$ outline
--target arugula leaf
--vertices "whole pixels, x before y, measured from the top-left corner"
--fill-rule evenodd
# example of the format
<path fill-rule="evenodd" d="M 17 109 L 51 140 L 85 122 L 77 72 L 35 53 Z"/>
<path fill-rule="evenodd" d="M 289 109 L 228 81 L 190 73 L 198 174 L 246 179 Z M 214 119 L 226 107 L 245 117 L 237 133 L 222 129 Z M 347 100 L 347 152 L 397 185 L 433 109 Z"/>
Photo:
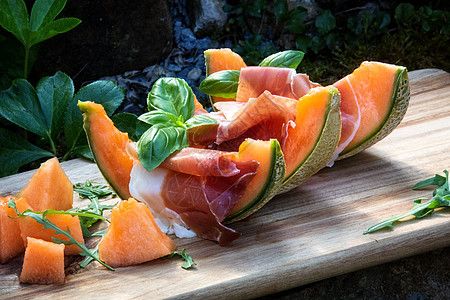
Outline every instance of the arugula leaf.
<path fill-rule="evenodd" d="M 239 81 L 240 71 L 234 70 L 222 70 L 214 73 L 206 77 L 200 84 L 199 88 L 203 93 L 214 96 L 228 98 L 235 98 L 236 96 Z"/>
<path fill-rule="evenodd" d="M 192 256 L 186 253 L 186 249 L 181 250 L 183 251 L 175 251 L 172 253 L 166 256 L 167 258 L 171 258 L 175 256 L 176 255 L 181 256 L 181 258 L 185 261 L 181 267 L 184 269 L 187 269 L 194 268 L 196 264 L 193 259 Z"/>
<path fill-rule="evenodd" d="M 264 59 L 259 65 L 263 67 L 278 67 L 291 68 L 296 69 L 301 62 L 304 56 L 304 52 L 300 51 L 292 50 L 288 50 L 280 52 L 271 55 Z"/>
<path fill-rule="evenodd" d="M 412 189 L 417 189 L 423 187 L 432 185 L 436 185 L 439 187 L 433 191 L 433 197 L 429 200 L 423 203 L 421 201 L 425 199 L 418 199 L 413 201 L 414 205 L 411 210 L 401 215 L 392 217 L 377 224 L 373 226 L 366 230 L 363 234 L 367 234 L 375 231 L 385 227 L 393 228 L 394 223 L 408 217 L 413 216 L 417 218 L 422 218 L 429 214 L 431 214 L 435 209 L 445 207 L 450 207 L 450 197 L 449 178 L 449 174 L 447 170 L 444 170 L 445 177 L 437 174 L 432 178 L 427 179 L 416 184 Z"/>
<path fill-rule="evenodd" d="M 105 263 L 96 256 L 83 244 L 79 243 L 71 234 L 69 229 L 65 230 L 58 227 L 46 218 L 47 214 L 65 213 L 72 215 L 89 215 L 91 216 L 95 214 L 79 213 L 74 213 L 48 210 L 44 212 L 34 212 L 28 209 L 21 213 L 17 209 L 14 200 L 10 198 L 8 202 L 8 207 L 12 207 L 15 211 L 17 215 L 17 218 L 22 217 L 30 217 L 36 220 L 40 224 L 44 225 L 43 229 L 51 229 L 55 231 L 55 234 L 61 234 L 65 236 L 70 240 L 64 241 L 58 238 L 51 238 L 56 243 L 63 243 L 67 245 L 72 244 L 76 244 L 82 251 L 79 255 L 90 257 L 98 262 L 110 270 L 115 270 Z M 104 219 L 102 216 L 97 216 L 100 217 Z"/>
<path fill-rule="evenodd" d="M 107 231 L 107 229 L 103 229 L 105 230 L 100 230 L 92 234 L 92 236 L 100 236 L 101 238 L 99 242 L 97 244 L 93 249 L 91 249 L 92 256 L 87 256 L 78 264 L 83 268 L 85 268 L 88 264 L 94 260 L 100 259 L 99 258 L 99 253 L 98 248 L 100 243 Z"/>

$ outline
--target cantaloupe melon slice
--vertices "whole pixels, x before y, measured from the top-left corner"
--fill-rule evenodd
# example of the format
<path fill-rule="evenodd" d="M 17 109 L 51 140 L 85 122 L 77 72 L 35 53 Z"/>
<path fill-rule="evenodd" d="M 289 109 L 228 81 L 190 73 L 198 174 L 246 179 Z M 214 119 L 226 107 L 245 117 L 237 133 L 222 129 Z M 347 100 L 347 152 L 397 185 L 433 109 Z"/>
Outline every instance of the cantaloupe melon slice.
<path fill-rule="evenodd" d="M 21 197 L 26 198 L 28 203 L 34 211 L 43 211 L 48 209 L 61 210 L 67 210 L 73 207 L 73 186 L 69 179 L 60 165 L 58 159 L 54 157 L 43 163 L 38 170 L 34 173 L 29 181 L 18 193 L 17 197 Z"/>
<path fill-rule="evenodd" d="M 176 248 L 176 244 L 166 235 L 159 229 L 152 214 L 146 205 L 138 202 L 134 198 L 122 201 L 117 206 L 112 209 L 111 216 L 111 222 L 104 237 L 98 247 L 100 260 L 113 267 L 121 267 L 139 264 L 148 261 L 162 257 L 172 253 Z"/>
<path fill-rule="evenodd" d="M 130 196 L 128 185 L 130 181 L 130 173 L 133 166 L 133 161 L 126 151 L 126 144 L 131 142 L 127 133 L 122 133 L 115 127 L 113 122 L 107 115 L 102 105 L 89 101 L 77 103 L 79 107 L 84 113 L 84 127 L 90 147 L 100 171 L 112 188 L 121 199 L 128 199 Z"/>
<path fill-rule="evenodd" d="M 311 89 L 309 93 L 300 99 L 297 105 L 297 113 L 294 126 L 289 127 L 286 141 L 283 150 L 286 163 L 286 172 L 283 186 L 279 189 L 278 193 L 286 192 L 296 187 L 321 169 L 326 166 L 327 162 L 332 158 L 340 137 L 341 123 L 339 108 L 340 102 L 340 96 L 337 89 L 331 86 L 325 87 L 318 87 Z"/>
<path fill-rule="evenodd" d="M 38 284 L 64 284 L 65 280 L 64 261 L 64 252 L 65 244 L 57 244 L 39 239 L 28 237 L 27 240 L 27 247 L 25 252 L 22 270 L 19 280 L 21 283 Z"/>
<path fill-rule="evenodd" d="M 52 241 L 52 236 L 63 240 L 68 241 L 67 237 L 61 234 L 55 234 L 55 231 L 51 229 L 43 229 L 44 225 L 40 224 L 34 219 L 28 216 L 18 218 L 20 226 L 23 242 L 27 247 L 27 238 L 30 237 L 36 238 L 48 241 Z M 72 237 L 80 243 L 84 245 L 84 240 L 79 219 L 78 216 L 74 216 L 62 214 L 47 214 L 47 219 L 61 229 L 65 230 L 69 229 Z M 19 212 L 21 213 L 27 209 L 32 209 L 25 198 L 21 198 L 16 201 L 16 206 Z M 81 253 L 81 250 L 76 244 L 66 246 L 64 251 L 65 255 L 76 255 Z"/>
<path fill-rule="evenodd" d="M 341 109 L 343 116 L 343 132 L 347 132 L 341 140 L 338 149 L 340 151 L 338 159 L 341 159 L 352 156 L 360 152 L 378 142 L 392 132 L 402 120 L 405 114 L 409 103 L 410 91 L 407 69 L 404 67 L 383 63 L 365 61 L 350 74 L 333 84 L 341 92 Z M 351 133 L 354 125 L 359 119 L 359 123 L 356 127 L 356 132 Z M 352 139 L 343 145 L 350 134 L 354 134 Z"/>
<path fill-rule="evenodd" d="M 8 202 L 10 198 L 17 202 L 17 198 L 13 197 L 0 197 L 0 263 L 2 264 L 6 263 L 15 257 L 24 252 L 25 248 L 21 235 L 19 220 L 11 218 L 9 217 L 16 217 L 17 215 L 13 208 L 8 207 Z"/>
<path fill-rule="evenodd" d="M 222 70 L 239 70 L 243 67 L 247 66 L 240 55 L 239 55 L 228 48 L 223 48 L 219 49 L 209 49 L 204 52 L 206 68 L 206 76 Z M 220 97 L 210 96 L 211 104 L 214 108 L 214 103 L 218 102 L 229 101 L 233 101 L 233 98 L 226 98 Z"/>

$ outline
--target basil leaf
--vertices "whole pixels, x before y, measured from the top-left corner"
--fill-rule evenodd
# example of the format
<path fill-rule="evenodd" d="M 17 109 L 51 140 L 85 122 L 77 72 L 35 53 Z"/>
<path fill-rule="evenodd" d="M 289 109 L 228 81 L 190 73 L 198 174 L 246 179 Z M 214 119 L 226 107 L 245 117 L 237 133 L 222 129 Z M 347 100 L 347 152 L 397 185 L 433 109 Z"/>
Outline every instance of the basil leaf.
<path fill-rule="evenodd" d="M 186 129 L 190 129 L 196 127 L 204 125 L 213 125 L 218 124 L 218 121 L 206 115 L 196 115 L 191 118 L 184 123 Z"/>
<path fill-rule="evenodd" d="M 43 113 L 47 121 L 47 126 L 50 130 L 50 135 L 55 140 L 63 127 L 64 116 L 68 105 L 74 94 L 74 86 L 71 78 L 63 72 L 58 71 L 53 77 L 45 77 L 39 81 L 36 88 L 37 96 L 38 96 Z"/>
<path fill-rule="evenodd" d="M 38 159 L 46 157 L 52 157 L 53 154 L 30 143 L 20 136 L 6 129 L 0 128 L 0 165 L 2 166 L 0 169 L 0 177 L 11 175 L 17 173 L 20 167 Z"/>
<path fill-rule="evenodd" d="M 155 110 L 145 113 L 138 117 L 138 120 L 142 122 L 146 123 L 150 125 L 154 125 L 160 123 L 171 123 L 176 126 L 178 120 L 176 116 L 174 114 L 165 112 L 161 110 Z"/>
<path fill-rule="evenodd" d="M 199 89 L 204 93 L 209 95 L 227 98 L 235 98 L 236 96 L 239 80 L 240 71 L 234 70 L 222 70 L 214 73 L 205 78 L 200 84 Z"/>
<path fill-rule="evenodd" d="M 305 54 L 301 51 L 291 50 L 287 50 L 285 51 L 279 52 L 269 56 L 262 61 L 259 65 L 259 66 L 266 67 L 280 67 L 291 68 L 296 69 L 302 60 Z"/>
<path fill-rule="evenodd" d="M 156 124 L 144 133 L 137 143 L 137 150 L 139 159 L 146 170 L 150 172 L 157 167 L 172 153 L 185 147 L 189 146 L 187 138 L 186 129 L 183 127 L 176 127 L 166 123 L 164 124 Z"/>
<path fill-rule="evenodd" d="M 29 82 L 23 79 L 19 79 L 14 81 L 11 87 L 6 90 L 0 91 L 0 115 L 11 122 L 46 139 L 49 140 L 49 134 L 50 128 L 46 126 L 47 122 L 40 105 L 38 97 L 34 88 Z"/>
<path fill-rule="evenodd" d="M 149 111 L 160 110 L 182 118 L 181 122 L 183 122 L 191 117 L 195 109 L 194 99 L 194 95 L 191 88 L 183 79 L 165 77 L 157 80 L 154 84 L 148 96 L 147 101 Z"/>

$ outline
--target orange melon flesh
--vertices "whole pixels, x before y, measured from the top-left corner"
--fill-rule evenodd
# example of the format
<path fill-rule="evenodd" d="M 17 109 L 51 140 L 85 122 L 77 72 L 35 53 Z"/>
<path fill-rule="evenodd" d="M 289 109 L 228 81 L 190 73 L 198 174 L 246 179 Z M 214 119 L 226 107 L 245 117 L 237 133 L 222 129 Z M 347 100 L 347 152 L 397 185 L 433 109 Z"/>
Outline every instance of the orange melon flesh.
<path fill-rule="evenodd" d="M 13 208 L 8 207 L 8 202 L 10 198 L 17 202 L 17 198 L 13 197 L 0 197 L 0 263 L 2 264 L 6 263 L 15 257 L 24 252 L 25 248 L 21 235 L 19 220 L 10 218 L 9 216 L 13 217 L 17 216 Z"/>
<path fill-rule="evenodd" d="M 48 209 L 65 210 L 72 208 L 73 204 L 73 186 L 69 179 L 60 165 L 58 159 L 54 157 L 43 163 L 40 167 L 33 175 L 27 184 L 20 191 L 17 196 L 20 197 L 26 198 L 28 203 L 34 211 L 43 211 Z"/>
<path fill-rule="evenodd" d="M 242 161 L 255 160 L 260 163 L 258 170 L 255 176 L 248 185 L 244 193 L 228 214 L 226 222 L 235 221 L 243 218 L 262 206 L 271 199 L 273 195 L 267 194 L 276 189 L 279 183 L 281 183 L 284 173 L 284 161 L 282 157 L 281 149 L 279 144 L 276 140 L 264 141 L 260 140 L 246 139 L 239 147 L 238 159 Z M 276 177 L 281 175 L 281 179 Z"/>
<path fill-rule="evenodd" d="M 44 225 L 40 224 L 31 217 L 25 216 L 18 219 L 19 221 L 23 242 L 27 247 L 27 238 L 31 237 L 40 239 L 51 242 L 53 236 L 62 240 L 68 241 L 67 237 L 61 234 L 55 234 L 55 231 L 51 229 L 43 229 Z M 69 229 L 71 234 L 79 243 L 84 244 L 84 240 L 79 219 L 78 216 L 62 215 L 56 215 L 47 214 L 47 219 L 61 229 L 65 230 Z M 77 245 L 74 244 L 65 246 L 64 255 L 77 255 L 81 253 L 81 249 Z M 32 209 L 25 198 L 20 198 L 16 203 L 18 211 L 22 213 L 25 209 Z"/>
<path fill-rule="evenodd" d="M 216 72 L 226 70 L 239 70 L 243 67 L 247 66 L 240 55 L 227 48 L 220 49 L 209 49 L 204 52 L 205 57 L 206 71 L 206 77 Z M 228 101 L 233 101 L 233 98 L 211 97 L 212 104 L 217 102 Z"/>
<path fill-rule="evenodd" d="M 399 68 L 398 66 L 377 62 L 366 62 L 362 63 L 360 67 L 354 70 L 354 72 L 333 84 L 333 86 L 337 87 L 341 94 L 341 106 L 344 113 L 350 115 L 353 120 L 359 119 L 358 114 L 360 115 L 360 124 L 353 139 L 342 151 L 343 154 L 354 148 L 379 131 L 392 108 L 393 103 L 392 99 L 395 81 Z M 347 128 L 353 126 L 350 121 L 347 125 L 343 120 L 343 132 L 351 131 Z M 358 105 L 360 113 L 356 110 Z M 354 104 L 356 98 L 357 105 Z"/>
<path fill-rule="evenodd" d="M 311 89 L 309 93 L 301 98 L 297 105 L 297 115 L 295 121 L 295 126 L 290 126 L 288 130 L 288 135 L 283 149 L 286 165 L 286 169 L 285 178 L 292 176 L 313 149 L 317 142 L 323 130 L 326 119 L 328 105 L 330 96 L 333 92 L 338 92 L 331 86 L 326 87 L 318 87 Z"/>
<path fill-rule="evenodd" d="M 115 127 L 113 122 L 107 115 L 102 105 L 89 101 L 77 103 L 79 107 L 84 113 L 84 126 L 90 147 L 98 167 L 105 178 L 112 188 L 121 199 L 127 199 L 130 197 L 129 186 L 131 170 L 133 166 L 133 161 L 126 151 L 126 144 L 131 142 L 127 133 L 122 133 Z"/>
<path fill-rule="evenodd" d="M 38 284 L 62 284 L 65 282 L 64 261 L 64 252 L 65 244 L 57 244 L 39 239 L 28 237 L 27 240 L 27 247 L 25 252 L 22 270 L 19 280 L 21 283 Z"/>
<path fill-rule="evenodd" d="M 113 267 L 121 267 L 139 264 L 148 261 L 162 257 L 172 253 L 176 248 L 176 244 L 166 235 L 159 229 L 152 214 L 146 205 L 138 202 L 131 197 L 130 199 L 122 201 L 117 206 L 112 209 L 111 216 L 111 222 L 104 237 L 98 247 L 100 260 Z"/>

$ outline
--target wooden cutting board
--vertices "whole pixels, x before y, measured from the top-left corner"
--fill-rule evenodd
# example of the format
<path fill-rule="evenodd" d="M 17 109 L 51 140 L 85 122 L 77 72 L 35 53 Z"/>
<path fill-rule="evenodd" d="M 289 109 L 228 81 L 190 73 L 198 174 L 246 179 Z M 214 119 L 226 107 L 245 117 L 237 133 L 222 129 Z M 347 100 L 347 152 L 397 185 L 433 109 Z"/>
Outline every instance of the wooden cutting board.
<path fill-rule="evenodd" d="M 412 191 L 412 186 L 417 182 L 450 168 L 450 74 L 435 68 L 410 72 L 411 86 L 411 102 L 404 120 L 392 134 L 371 148 L 351 158 L 338 162 L 331 168 L 324 169 L 297 188 L 285 194 L 277 196 L 259 211 L 247 220 L 231 225 L 243 235 L 227 247 L 220 247 L 214 242 L 198 239 L 175 239 L 179 249 L 186 248 L 196 261 L 197 269 L 188 271 L 181 268 L 182 260 L 157 260 L 133 267 L 119 268 L 112 272 L 92 263 L 87 269 L 80 269 L 73 263 L 65 284 L 60 286 L 23 285 L 18 282 L 21 266 L 21 257 L 0 267 L 0 298 L 25 299 L 49 298 L 68 299 L 78 297 L 96 299 L 116 297 L 122 299 L 139 297 L 152 299 L 165 298 L 189 299 L 193 297 L 203 299 L 240 299 L 261 296 L 375 265 L 450 245 L 450 209 L 442 209 L 424 219 L 403 222 L 392 230 L 384 230 L 368 235 L 362 234 L 367 228 L 391 216 L 403 213 L 412 208 L 412 201 L 420 197 L 430 198 L 431 190 Z M 95 164 L 78 159 L 61 164 L 73 183 L 89 180 L 99 182 L 103 180 Z M 0 195 L 15 194 L 27 181 L 33 172 L 27 172 L 0 179 Z"/>

